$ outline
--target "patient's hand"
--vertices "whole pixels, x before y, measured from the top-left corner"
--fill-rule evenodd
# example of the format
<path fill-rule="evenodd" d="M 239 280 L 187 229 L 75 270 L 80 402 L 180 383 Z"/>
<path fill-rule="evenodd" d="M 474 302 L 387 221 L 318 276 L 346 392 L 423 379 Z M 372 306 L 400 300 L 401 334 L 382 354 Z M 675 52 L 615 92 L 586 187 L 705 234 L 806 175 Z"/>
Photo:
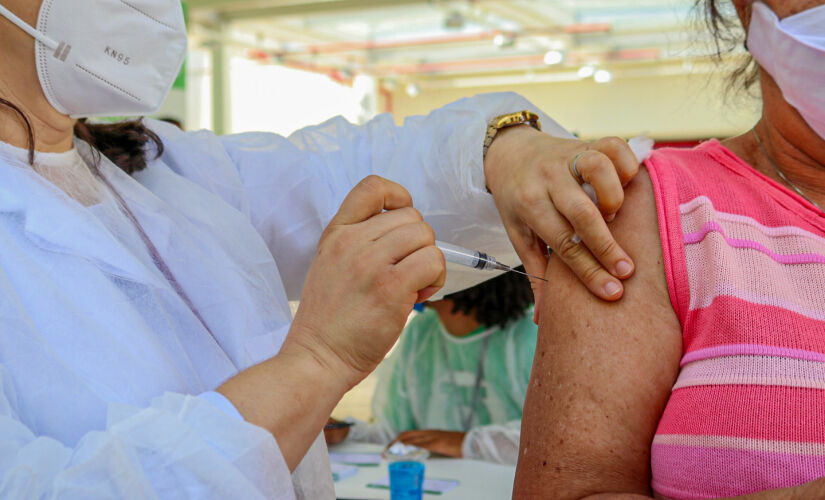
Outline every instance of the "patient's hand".
<path fill-rule="evenodd" d="M 462 458 L 462 445 L 466 433 L 454 431 L 430 430 L 415 430 L 401 433 L 389 446 L 398 441 L 409 445 L 413 445 L 441 455 L 456 458 Z"/>

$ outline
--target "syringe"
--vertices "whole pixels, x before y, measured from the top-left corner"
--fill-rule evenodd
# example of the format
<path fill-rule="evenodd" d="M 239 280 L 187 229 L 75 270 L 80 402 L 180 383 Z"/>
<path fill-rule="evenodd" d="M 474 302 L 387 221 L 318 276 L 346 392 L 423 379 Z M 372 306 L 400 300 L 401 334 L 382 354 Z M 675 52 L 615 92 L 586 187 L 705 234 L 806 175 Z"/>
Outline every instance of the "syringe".
<path fill-rule="evenodd" d="M 509 266 L 500 263 L 493 257 L 485 253 L 464 248 L 451 244 L 439 241 L 435 241 L 436 245 L 443 253 L 446 261 L 475 269 L 493 271 L 499 270 L 518 273 L 526 276 L 544 281 L 548 281 L 546 279 L 519 271 Z"/>

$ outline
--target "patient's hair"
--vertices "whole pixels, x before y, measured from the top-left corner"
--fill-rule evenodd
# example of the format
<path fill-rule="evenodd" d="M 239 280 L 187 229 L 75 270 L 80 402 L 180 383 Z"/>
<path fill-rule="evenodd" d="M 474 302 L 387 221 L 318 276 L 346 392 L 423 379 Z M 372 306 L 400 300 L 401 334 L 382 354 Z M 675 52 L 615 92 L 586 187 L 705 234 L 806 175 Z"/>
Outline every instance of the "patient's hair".
<path fill-rule="evenodd" d="M 161 139 L 143 124 L 141 119 L 109 124 L 88 124 L 85 119 L 77 120 L 74 130 L 75 136 L 90 145 L 94 151 L 104 155 L 120 168 L 130 175 L 145 168 L 147 163 L 146 145 L 150 143 L 154 145 L 157 158 L 163 153 L 163 147 Z M 19 118 L 26 131 L 29 153 L 29 163 L 34 164 L 35 140 L 33 129 L 30 120 L 20 108 L 7 100 L 0 98 L 0 104 L 10 108 Z"/>
<path fill-rule="evenodd" d="M 527 307 L 533 302 L 533 295 L 529 281 L 525 276 L 515 273 L 507 272 L 499 276 L 469 289 L 445 296 L 444 298 L 454 301 L 453 311 L 471 315 L 481 324 L 489 326 L 502 326 L 523 316 Z M 523 267 L 519 265 L 517 269 L 523 271 Z"/>
<path fill-rule="evenodd" d="M 746 41 L 746 35 L 735 12 L 727 13 L 725 8 L 720 5 L 724 3 L 731 4 L 731 0 L 696 0 L 696 9 L 701 12 L 704 21 L 713 35 L 717 59 L 721 59 L 722 55 L 731 52 Z M 759 79 L 759 65 L 752 56 L 748 55 L 747 59 L 730 74 L 728 85 L 728 91 L 751 90 Z M 754 2 L 749 0 L 747 8 Z"/>

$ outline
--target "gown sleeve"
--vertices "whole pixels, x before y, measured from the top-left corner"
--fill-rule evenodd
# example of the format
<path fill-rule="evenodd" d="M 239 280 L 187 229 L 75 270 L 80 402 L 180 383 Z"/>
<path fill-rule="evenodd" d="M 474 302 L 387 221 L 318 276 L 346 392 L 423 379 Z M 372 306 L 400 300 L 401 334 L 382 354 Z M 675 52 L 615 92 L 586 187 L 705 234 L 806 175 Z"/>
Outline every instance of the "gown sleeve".
<path fill-rule="evenodd" d="M 517 263 L 517 258 L 509 242 L 492 198 L 486 191 L 483 167 L 482 147 L 488 122 L 497 115 L 529 109 L 539 114 L 545 131 L 559 137 L 573 137 L 527 100 L 513 93 L 481 94 L 454 102 L 427 115 L 407 118 L 402 126 L 397 126 L 389 114 L 383 114 L 363 125 L 353 125 L 340 117 L 297 131 L 287 138 L 269 133 L 249 133 L 220 137 L 205 131 L 184 133 L 167 124 L 152 121 L 150 126 L 161 135 L 166 151 L 162 158 L 173 170 L 217 194 L 248 215 L 272 252 L 290 300 L 297 300 L 321 234 L 350 190 L 362 179 L 373 174 L 398 182 L 410 191 L 415 206 L 433 227 L 438 239 L 489 253 L 507 263 Z M 470 281 L 447 285 L 456 291 L 491 277 L 470 272 Z M 461 271 L 452 277 L 461 278 Z"/>
<path fill-rule="evenodd" d="M 537 327 L 532 321 L 534 307 L 530 306 L 520 320 L 507 327 L 506 335 L 508 340 L 508 354 L 506 358 L 510 360 L 505 367 L 509 390 L 509 397 L 518 405 L 520 417 L 529 383 L 537 338 Z M 519 453 L 521 418 L 508 421 L 473 427 L 465 436 L 462 446 L 462 456 L 469 458 L 503 464 L 516 464 Z"/>
<path fill-rule="evenodd" d="M 263 429 L 247 423 L 213 404 L 206 398 L 169 393 L 157 398 L 146 408 L 110 404 L 106 429 L 86 433 L 75 445 L 70 446 L 50 437 L 41 435 L 23 423 L 16 409 L 14 385 L 7 372 L 0 364 L 0 478 L 0 498 L 40 499 L 45 498 L 77 499 L 98 498 L 142 499 L 147 498 L 199 498 L 212 499 L 235 498 L 293 500 L 294 492 L 289 470 L 272 435 Z"/>
<path fill-rule="evenodd" d="M 462 444 L 462 457 L 496 463 L 515 465 L 518 459 L 519 450 L 521 419 L 501 424 L 494 424 L 475 427 L 468 431 Z"/>

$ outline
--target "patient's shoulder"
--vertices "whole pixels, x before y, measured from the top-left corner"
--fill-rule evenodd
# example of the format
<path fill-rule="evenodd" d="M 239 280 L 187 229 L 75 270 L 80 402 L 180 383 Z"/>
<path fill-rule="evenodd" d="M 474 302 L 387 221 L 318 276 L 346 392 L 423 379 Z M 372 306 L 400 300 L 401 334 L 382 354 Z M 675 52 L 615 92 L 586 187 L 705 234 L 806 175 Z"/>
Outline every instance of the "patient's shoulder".
<path fill-rule="evenodd" d="M 659 296 L 660 300 L 653 301 L 668 306 L 668 289 L 664 266 L 663 251 L 660 235 L 655 192 L 651 177 L 646 169 L 641 169 L 638 175 L 626 188 L 624 202 L 614 221 L 610 223 L 609 227 L 617 242 L 634 260 L 635 271 L 632 277 L 624 281 L 625 291 L 624 298 L 615 303 L 606 303 L 589 294 L 572 272 L 558 258 L 551 258 L 547 275 L 552 277 L 552 286 L 548 287 L 551 294 L 563 304 L 569 304 L 572 296 L 576 296 L 577 306 L 588 310 L 588 316 L 603 315 L 608 318 L 627 310 L 630 315 L 636 307 L 650 306 L 654 296 Z M 581 315 L 571 314 L 568 319 L 572 321 L 582 321 Z M 548 318 L 560 319 L 559 311 L 554 311 Z M 543 308 L 552 308 L 557 307 L 549 304 L 543 304 Z M 545 311 L 543 309 L 540 316 L 544 318 Z"/>
<path fill-rule="evenodd" d="M 741 196 L 750 196 L 767 188 L 772 182 L 753 168 L 729 149 L 717 140 L 710 140 L 694 148 L 666 148 L 654 151 L 644 163 L 650 176 L 656 200 L 659 205 L 684 204 L 700 196 L 723 200 Z"/>
<path fill-rule="evenodd" d="M 657 170 L 663 168 L 684 168 L 689 171 L 709 170 L 729 167 L 735 165 L 749 167 L 746 163 L 720 142 L 714 138 L 691 148 L 682 148 L 668 147 L 654 150 L 645 162 L 648 167 Z"/>

